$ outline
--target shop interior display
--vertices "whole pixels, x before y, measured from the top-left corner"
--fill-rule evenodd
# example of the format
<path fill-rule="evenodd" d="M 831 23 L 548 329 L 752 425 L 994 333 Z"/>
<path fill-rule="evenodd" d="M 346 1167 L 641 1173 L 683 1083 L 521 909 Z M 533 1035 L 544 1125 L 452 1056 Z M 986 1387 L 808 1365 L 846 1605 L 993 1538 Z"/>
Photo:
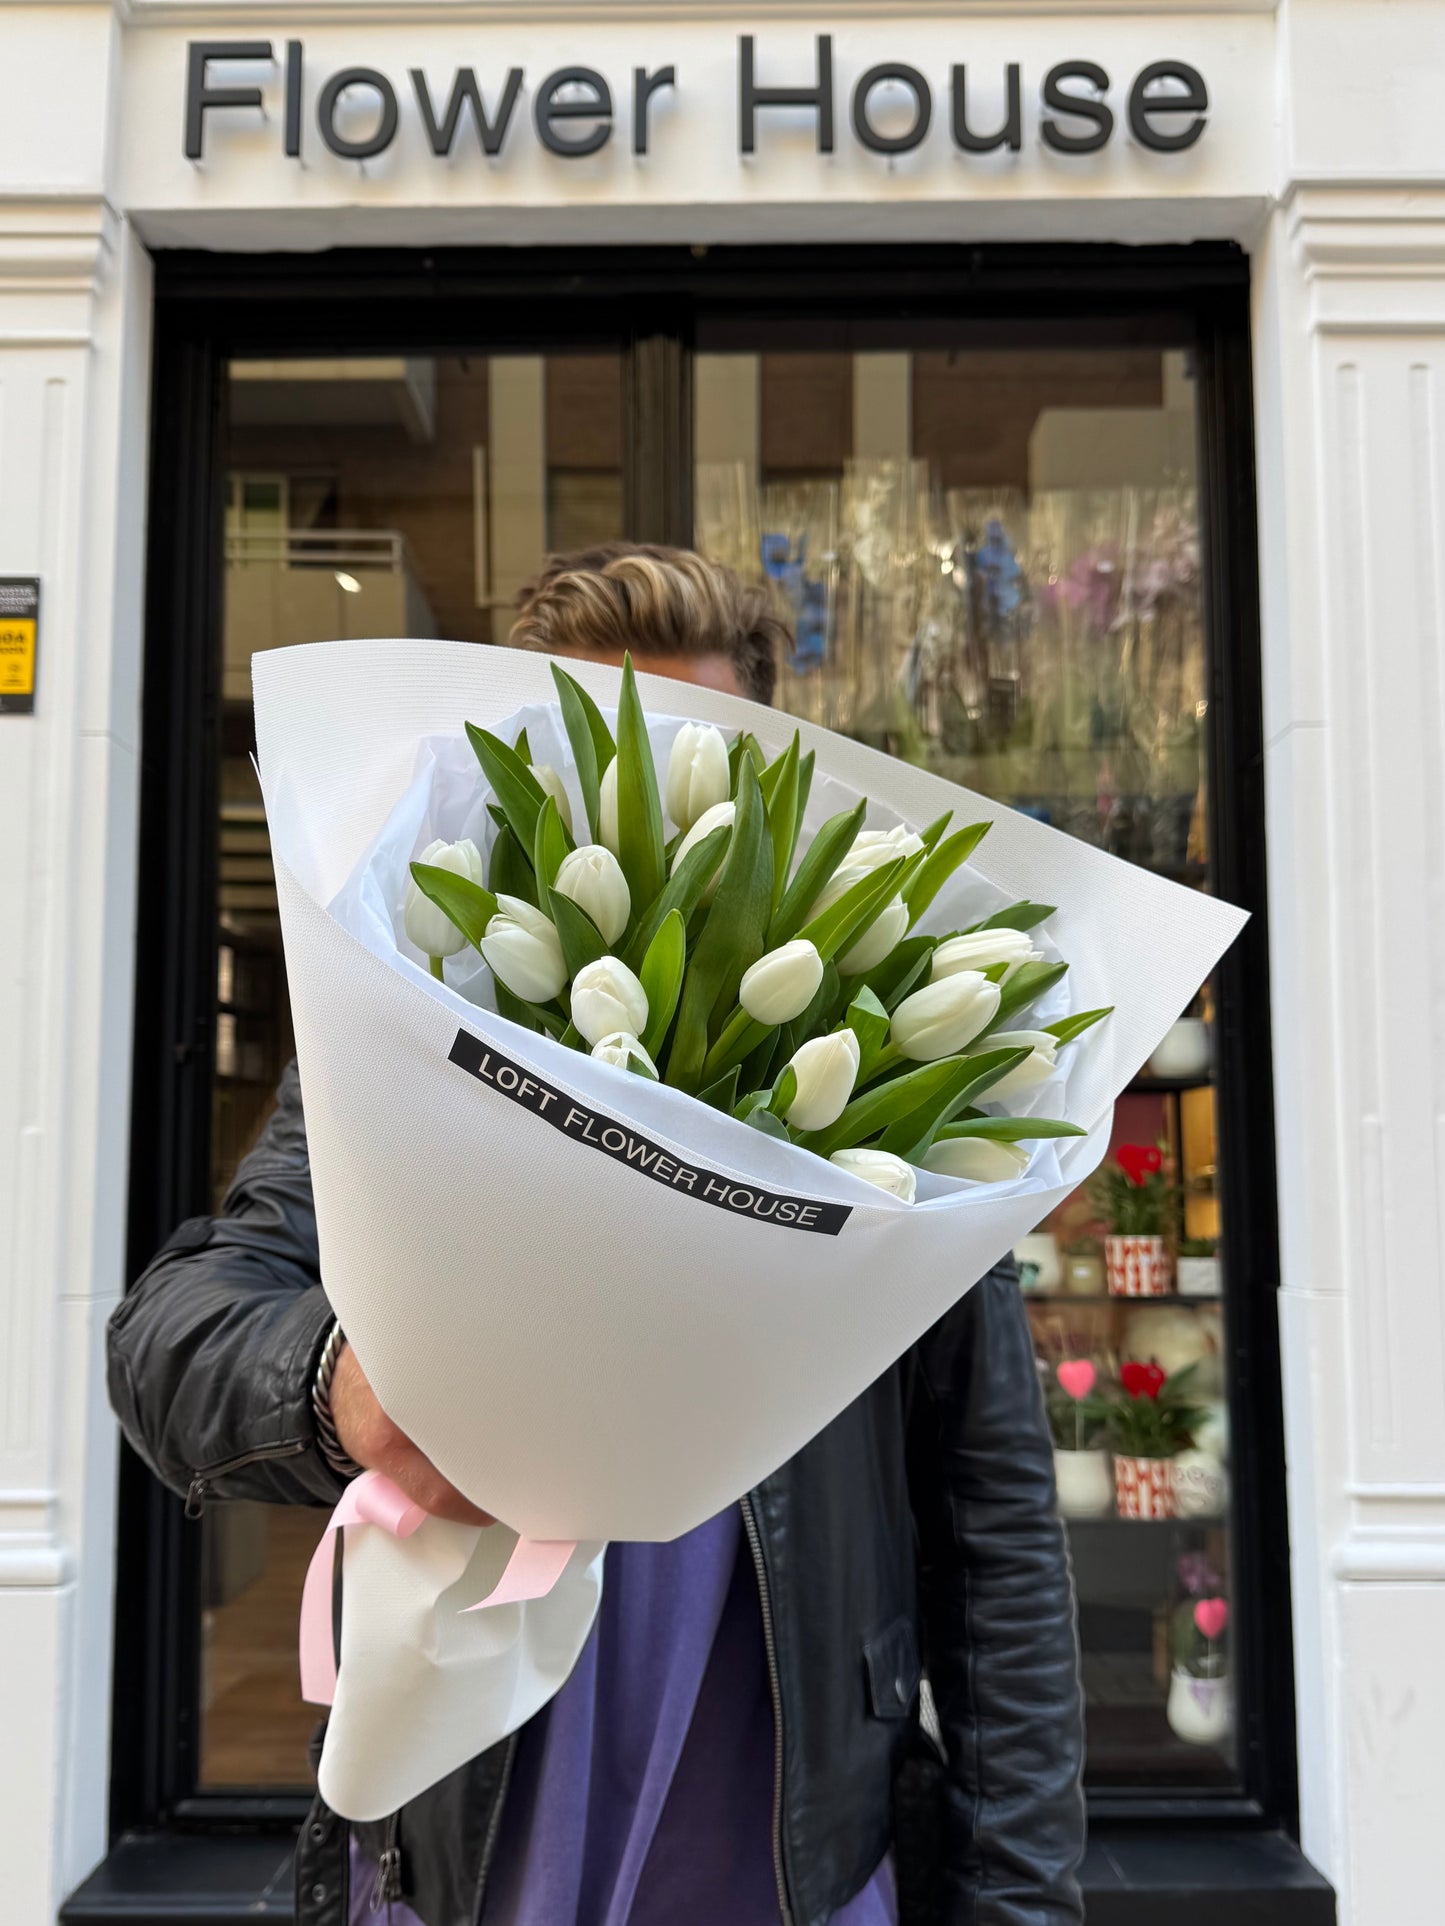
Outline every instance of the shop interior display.
<path fill-rule="evenodd" d="M 769 590 L 795 637 L 774 693 L 779 707 L 867 742 L 1181 882 L 1208 888 L 1208 662 L 1194 465 L 1195 382 L 1187 353 L 1138 347 L 738 351 L 696 351 L 692 541 Z M 293 1048 L 266 832 L 251 767 L 250 650 L 340 634 L 438 634 L 484 642 L 506 636 L 517 590 L 547 553 L 627 534 L 623 356 L 593 351 L 336 364 L 234 364 L 229 424 L 213 1171 L 218 1204 Z M 1225 1330 L 1231 1230 L 1216 1194 L 1215 1006 L 1206 983 L 1119 1103 L 1110 1164 L 1130 1145 L 1158 1152 L 1168 1220 L 1152 1232 L 1116 1225 L 1091 1194 L 1074 1198 L 1017 1247 L 1078 1587 L 1092 1787 L 1225 1791 L 1238 1785 L 1231 1635 L 1243 1636 L 1233 1573 Z M 296 1696 L 290 1634 L 316 1519 L 250 1521 L 214 1508 L 207 1516 L 201 1776 L 207 1786 L 303 1782 L 310 1714 Z M 1160 1371 L 1193 1419 L 1166 1459 L 1118 1451 L 1096 1403 L 1119 1395 L 1126 1366 Z M 1179 1611 L 1204 1599 L 1222 1600 L 1235 1625 L 1196 1655 Z M 1122 1507 L 1115 1455 L 1136 1463 Z M 1116 1295 L 1126 1279 L 1162 1295 Z"/>
<path fill-rule="evenodd" d="M 771 586 L 800 638 L 779 682 L 782 705 L 935 770 L 1121 856 L 1199 888 L 1208 883 L 1204 742 L 1208 711 L 1196 496 L 1189 484 L 1021 490 L 944 487 L 930 460 L 848 460 L 838 478 L 758 480 L 740 463 L 700 467 L 695 501 L 700 543 Z M 1210 987 L 1205 984 L 1119 1105 L 1113 1151 L 1101 1179 L 1016 1248 L 1056 1450 L 1056 1475 L 1078 1580 L 1093 1782 L 1226 1781 L 1233 1775 L 1231 1699 L 1222 1639 L 1197 1655 L 1179 1627 L 1184 1606 L 1228 1612 L 1229 1483 Z M 1179 1570 L 1211 1573 L 1210 1604 L 1182 1595 Z"/>

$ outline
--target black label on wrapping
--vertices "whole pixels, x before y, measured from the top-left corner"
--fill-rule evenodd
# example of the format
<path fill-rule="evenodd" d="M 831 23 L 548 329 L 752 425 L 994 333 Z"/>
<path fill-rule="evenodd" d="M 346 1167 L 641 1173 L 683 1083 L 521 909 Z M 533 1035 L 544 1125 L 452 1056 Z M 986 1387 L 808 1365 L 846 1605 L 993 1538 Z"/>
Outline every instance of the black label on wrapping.
<path fill-rule="evenodd" d="M 552 1086 L 464 1030 L 459 1030 L 449 1053 L 449 1060 L 503 1097 L 533 1113 L 569 1139 L 613 1159 L 674 1192 L 728 1211 L 732 1215 L 786 1229 L 836 1236 L 851 1214 L 851 1206 L 757 1188 L 698 1164 L 683 1161 L 617 1118 L 590 1108 Z"/>

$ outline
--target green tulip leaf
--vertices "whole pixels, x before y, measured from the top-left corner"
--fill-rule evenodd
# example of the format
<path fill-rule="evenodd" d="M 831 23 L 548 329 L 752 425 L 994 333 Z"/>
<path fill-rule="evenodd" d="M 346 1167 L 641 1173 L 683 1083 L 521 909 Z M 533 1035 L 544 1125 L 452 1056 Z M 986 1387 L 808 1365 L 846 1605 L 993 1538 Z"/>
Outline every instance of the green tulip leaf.
<path fill-rule="evenodd" d="M 692 1092 L 700 1085 L 710 1039 L 709 1026 L 716 1011 L 730 1012 L 744 971 L 763 953 L 772 897 L 772 851 L 764 805 L 750 761 L 741 762 L 737 808 L 728 853 L 719 884 L 687 969 L 667 1071 L 668 1083 Z"/>
<path fill-rule="evenodd" d="M 1061 1120 L 1042 1118 L 974 1117 L 945 1123 L 936 1132 L 936 1141 L 958 1138 L 976 1138 L 994 1142 L 1013 1143 L 1050 1139 L 1086 1136 L 1087 1132 L 1080 1126 Z"/>
<path fill-rule="evenodd" d="M 519 759 L 526 765 L 530 767 L 533 761 L 526 729 L 524 728 L 519 732 L 514 745 L 515 751 Z"/>
<path fill-rule="evenodd" d="M 549 908 L 567 965 L 569 980 L 588 964 L 609 954 L 605 941 L 587 914 L 569 898 L 558 892 L 551 892 Z"/>
<path fill-rule="evenodd" d="M 889 1013 L 927 976 L 937 939 L 927 936 L 910 936 L 903 939 L 886 958 L 863 977 L 859 986 L 870 989 Z"/>
<path fill-rule="evenodd" d="M 781 900 L 791 866 L 798 825 L 798 790 L 800 770 L 800 739 L 796 730 L 787 750 L 760 778 L 760 787 L 767 810 L 773 855 L 773 908 Z"/>
<path fill-rule="evenodd" d="M 898 892 L 899 879 L 907 865 L 906 859 L 898 858 L 874 870 L 866 872 L 834 903 L 802 928 L 798 935 L 812 941 L 825 961 L 845 951 L 864 934 Z"/>
<path fill-rule="evenodd" d="M 939 842 L 910 876 L 901 892 L 910 910 L 910 928 L 918 921 L 930 906 L 942 886 L 968 858 L 992 825 L 988 822 L 981 822 L 959 829 Z"/>
<path fill-rule="evenodd" d="M 953 810 L 948 810 L 919 833 L 925 849 L 931 852 L 937 845 L 952 818 Z"/>
<path fill-rule="evenodd" d="M 779 1116 L 765 1106 L 760 1106 L 750 1112 L 744 1120 L 749 1126 L 781 1141 L 790 1142 L 791 1138 L 787 1126 Z"/>
<path fill-rule="evenodd" d="M 537 881 L 540 902 L 550 905 L 551 887 L 570 846 L 555 798 L 548 794 L 537 816 L 534 838 L 532 867 Z"/>
<path fill-rule="evenodd" d="M 617 788 L 619 859 L 634 903 L 652 903 L 665 883 L 663 820 L 655 767 L 630 654 L 624 658 L 618 713 L 618 767 Z"/>
<path fill-rule="evenodd" d="M 821 826 L 780 899 L 768 932 L 768 948 L 777 948 L 793 938 L 801 928 L 814 903 L 832 877 L 855 840 L 866 815 L 867 801 L 862 798 L 853 810 L 838 813 Z"/>
<path fill-rule="evenodd" d="M 979 1061 L 945 1058 L 910 1070 L 855 1097 L 832 1126 L 805 1135 L 800 1141 L 805 1147 L 824 1157 L 839 1149 L 863 1145 L 899 1120 L 920 1111 L 966 1103 L 980 1081 Z M 1026 1049 L 992 1053 L 1020 1063 L 1029 1053 Z M 984 1068 L 982 1081 L 994 1082 L 1002 1072 Z"/>
<path fill-rule="evenodd" d="M 469 722 L 464 727 L 493 794 L 523 850 L 530 856 L 535 844 L 537 818 L 547 797 L 529 768 L 511 747 L 489 732 Z"/>
<path fill-rule="evenodd" d="M 739 1073 L 735 1067 L 725 1076 L 710 1084 L 698 1092 L 698 1101 L 730 1115 L 737 1100 Z"/>
<path fill-rule="evenodd" d="M 499 832 L 492 848 L 488 883 L 495 896 L 510 895 L 537 906 L 536 880 L 530 862 L 509 825 Z"/>
<path fill-rule="evenodd" d="M 496 803 L 488 802 L 485 806 L 489 816 L 499 831 L 509 831 L 510 825 L 506 813 Z"/>
<path fill-rule="evenodd" d="M 879 1138 L 876 1146 L 914 1163 L 925 1155 L 940 1128 L 957 1116 L 958 1112 L 1028 1057 L 1028 1048 L 1007 1048 L 969 1058 L 945 1059 L 954 1064 L 960 1074 L 957 1083 L 896 1117 Z"/>
<path fill-rule="evenodd" d="M 741 730 L 729 746 L 728 758 L 730 783 L 729 794 L 734 798 L 738 796 L 739 772 L 744 751 L 752 762 L 755 774 L 761 775 L 766 765 L 766 755 L 757 739 L 751 732 Z"/>
<path fill-rule="evenodd" d="M 1041 1027 L 1049 1034 L 1055 1037 L 1061 1045 L 1071 1042 L 1090 1028 L 1112 1013 L 1113 1005 L 1104 1008 L 1078 1013 Z"/>
<path fill-rule="evenodd" d="M 444 868 L 414 861 L 409 868 L 418 888 L 448 919 L 473 947 L 478 947 L 488 922 L 498 909 L 495 895 L 469 879 Z"/>
<path fill-rule="evenodd" d="M 1069 968 L 1067 963 L 1038 961 L 1020 966 L 1002 985 L 998 1010 L 984 1034 L 1008 1027 L 1009 1020 L 1034 1001 L 1063 977 Z"/>
<path fill-rule="evenodd" d="M 865 1077 L 875 1058 L 887 1042 L 891 1026 L 888 1012 L 877 996 L 865 983 L 855 993 L 847 1009 L 846 1023 L 858 1039 L 860 1054 L 859 1079 Z"/>
<path fill-rule="evenodd" d="M 592 841 L 600 841 L 600 781 L 615 752 L 612 736 L 593 698 L 555 662 L 551 665 L 563 721 L 572 750 Z"/>
<path fill-rule="evenodd" d="M 796 1071 L 789 1065 L 784 1068 L 772 1089 L 767 1107 L 776 1117 L 785 1118 L 787 1111 L 796 1099 L 798 1084 Z"/>
<path fill-rule="evenodd" d="M 1041 924 L 1054 914 L 1056 906 L 1037 903 L 1025 899 L 997 912 L 986 919 L 970 927 L 966 934 L 996 929 L 1009 929 L 1020 932 L 1025 932 Z"/>
<path fill-rule="evenodd" d="M 772 1027 L 753 1020 L 739 1004 L 732 1011 L 722 1026 L 709 1050 L 702 1072 L 703 1077 L 710 1080 L 741 1064 L 768 1036 Z"/>
<path fill-rule="evenodd" d="M 663 920 L 647 949 L 639 974 L 648 1002 L 649 1019 L 641 1042 L 655 1060 L 659 1056 L 676 1008 L 684 977 L 686 958 L 685 922 L 675 908 Z"/>
<path fill-rule="evenodd" d="M 660 925 L 671 911 L 677 910 L 686 924 L 692 917 L 713 876 L 717 873 L 732 835 L 732 827 L 723 823 L 689 850 L 657 897 L 638 920 L 623 959 L 636 971 Z"/>

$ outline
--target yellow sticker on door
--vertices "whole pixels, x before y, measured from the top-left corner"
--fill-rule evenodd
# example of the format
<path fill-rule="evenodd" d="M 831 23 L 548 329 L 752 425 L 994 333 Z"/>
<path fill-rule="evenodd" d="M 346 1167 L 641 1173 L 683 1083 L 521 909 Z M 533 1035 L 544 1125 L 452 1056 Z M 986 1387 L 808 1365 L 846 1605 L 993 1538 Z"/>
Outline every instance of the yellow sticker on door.
<path fill-rule="evenodd" d="M 0 578 L 0 715 L 33 714 L 36 689 L 40 584 L 38 578 Z"/>
<path fill-rule="evenodd" d="M 34 694 L 36 623 L 34 619 L 0 619 L 0 694 L 11 696 L 28 696 Z"/>

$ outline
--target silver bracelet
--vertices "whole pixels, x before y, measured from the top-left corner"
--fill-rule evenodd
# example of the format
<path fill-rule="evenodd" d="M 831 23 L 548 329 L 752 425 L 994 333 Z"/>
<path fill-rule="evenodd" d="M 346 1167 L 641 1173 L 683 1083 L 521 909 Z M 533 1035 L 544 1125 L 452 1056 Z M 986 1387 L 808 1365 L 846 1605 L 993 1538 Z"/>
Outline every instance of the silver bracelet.
<path fill-rule="evenodd" d="M 325 1462 L 340 1477 L 349 1478 L 359 1475 L 363 1468 L 346 1453 L 340 1442 L 331 1408 L 332 1381 L 345 1336 L 339 1321 L 334 1321 L 322 1351 L 312 1388 L 312 1406 L 318 1447 Z"/>

